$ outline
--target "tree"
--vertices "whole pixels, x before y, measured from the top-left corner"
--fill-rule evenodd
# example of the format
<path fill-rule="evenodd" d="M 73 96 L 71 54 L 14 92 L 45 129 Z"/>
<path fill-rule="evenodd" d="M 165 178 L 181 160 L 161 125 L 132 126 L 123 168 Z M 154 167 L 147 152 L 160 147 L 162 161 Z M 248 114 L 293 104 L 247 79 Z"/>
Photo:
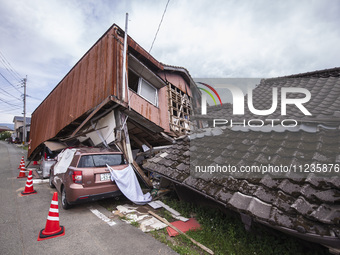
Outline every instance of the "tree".
<path fill-rule="evenodd" d="M 4 131 L 0 133 L 0 140 L 6 140 L 6 139 L 11 137 L 11 133 L 8 131 Z"/>

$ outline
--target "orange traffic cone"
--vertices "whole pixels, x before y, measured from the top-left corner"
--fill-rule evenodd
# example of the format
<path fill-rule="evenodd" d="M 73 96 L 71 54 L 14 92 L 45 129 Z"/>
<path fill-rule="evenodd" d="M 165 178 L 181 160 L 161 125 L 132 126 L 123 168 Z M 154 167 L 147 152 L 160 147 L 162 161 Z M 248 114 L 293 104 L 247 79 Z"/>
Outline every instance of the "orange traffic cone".
<path fill-rule="evenodd" d="M 21 165 L 20 172 L 19 171 L 19 176 L 16 178 L 26 178 L 25 166 L 23 165 Z"/>
<path fill-rule="evenodd" d="M 45 229 L 41 230 L 38 237 L 37 241 L 39 241 L 56 237 L 65 235 L 65 230 L 63 226 L 59 226 L 59 219 L 58 200 L 58 196 L 57 192 L 54 192 L 49 211 L 46 224 Z"/>
<path fill-rule="evenodd" d="M 33 165 L 38 165 L 37 161 L 35 161 L 34 160 Z"/>
<path fill-rule="evenodd" d="M 33 189 L 32 171 L 33 170 L 30 170 L 29 173 L 26 183 L 25 189 L 21 193 L 22 197 L 24 195 L 28 195 L 35 194 L 38 192 Z"/>
<path fill-rule="evenodd" d="M 25 165 L 24 158 L 24 157 L 23 155 L 19 166 L 18 169 L 21 169 L 21 166 L 24 165 Z"/>

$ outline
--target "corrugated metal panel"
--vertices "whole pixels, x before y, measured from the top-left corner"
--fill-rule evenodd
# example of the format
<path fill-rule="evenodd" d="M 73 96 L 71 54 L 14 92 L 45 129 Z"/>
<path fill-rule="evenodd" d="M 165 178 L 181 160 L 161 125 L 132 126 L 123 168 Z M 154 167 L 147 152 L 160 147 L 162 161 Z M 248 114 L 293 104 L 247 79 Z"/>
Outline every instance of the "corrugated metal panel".
<path fill-rule="evenodd" d="M 113 25 L 82 58 L 71 70 L 32 114 L 31 135 L 31 147 L 28 152 L 29 158 L 32 152 L 43 142 L 54 137 L 64 128 L 82 115 L 95 107 L 103 101 L 109 96 L 113 95 L 120 99 L 121 89 L 117 90 L 118 86 L 122 82 L 121 78 L 122 62 L 123 38 L 118 35 L 118 28 Z"/>

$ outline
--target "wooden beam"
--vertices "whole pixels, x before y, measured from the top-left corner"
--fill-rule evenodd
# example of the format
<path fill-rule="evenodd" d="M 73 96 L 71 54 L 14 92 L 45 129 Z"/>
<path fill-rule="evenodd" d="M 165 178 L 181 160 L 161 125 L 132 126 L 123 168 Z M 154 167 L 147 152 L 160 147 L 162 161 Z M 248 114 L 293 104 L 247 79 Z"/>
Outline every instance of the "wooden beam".
<path fill-rule="evenodd" d="M 132 164 L 134 168 L 138 173 L 142 179 L 143 179 L 145 183 L 149 188 L 153 187 L 153 185 L 149 178 L 146 176 L 144 172 L 134 160 L 133 160 Z"/>
<path fill-rule="evenodd" d="M 143 143 L 144 144 L 146 143 L 144 143 L 139 139 L 135 136 L 129 132 L 129 134 L 130 138 L 134 141 L 142 148 Z"/>
<path fill-rule="evenodd" d="M 109 126 L 105 126 L 100 128 L 94 129 L 92 128 L 87 131 L 83 132 L 72 137 L 68 137 L 63 139 L 58 139 L 61 141 L 67 141 L 72 139 L 75 138 L 82 136 L 84 136 L 89 133 L 93 132 L 97 130 L 98 131 L 102 129 L 106 128 Z"/>
<path fill-rule="evenodd" d="M 151 149 L 152 149 L 152 145 L 151 145 L 142 137 L 141 136 L 140 140 Z"/>
<path fill-rule="evenodd" d="M 160 132 L 161 135 L 167 140 L 172 143 L 176 142 L 175 141 L 174 139 L 163 132 Z"/>
<path fill-rule="evenodd" d="M 128 159 L 128 160 L 132 165 L 135 170 L 144 181 L 146 185 L 150 187 L 150 188 L 153 186 L 152 183 L 149 178 L 145 175 L 143 171 L 135 161 L 132 156 L 132 153 L 130 143 L 130 137 L 129 132 L 127 127 L 127 123 L 125 123 L 123 127 L 124 132 L 123 133 L 123 138 L 121 142 L 123 146 L 124 152 L 126 157 L 129 157 L 129 154 L 131 158 Z M 124 119 L 125 115 L 123 115 L 125 114 L 121 115 L 121 121 Z"/>
<path fill-rule="evenodd" d="M 69 138 L 71 138 L 75 136 L 80 130 L 101 108 L 109 102 L 110 102 L 111 98 L 112 97 L 108 97 L 98 105 L 96 107 L 88 116 L 78 127 L 71 135 Z"/>
<path fill-rule="evenodd" d="M 134 120 L 132 119 L 127 120 L 130 122 L 136 127 L 141 130 L 146 134 L 151 137 L 154 141 L 157 141 L 158 138 L 156 133 L 154 133 L 138 123 Z"/>

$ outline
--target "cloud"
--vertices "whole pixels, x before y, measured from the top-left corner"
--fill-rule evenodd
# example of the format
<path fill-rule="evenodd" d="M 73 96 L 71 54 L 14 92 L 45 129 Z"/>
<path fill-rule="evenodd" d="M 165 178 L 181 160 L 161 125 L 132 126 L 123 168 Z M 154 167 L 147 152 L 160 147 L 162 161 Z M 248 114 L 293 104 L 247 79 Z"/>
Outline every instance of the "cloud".
<path fill-rule="evenodd" d="M 340 51 L 333 51 L 330 55 L 330 49 L 339 49 L 339 33 L 336 28 L 340 20 L 334 9 L 340 10 L 338 4 L 330 6 L 334 2 L 310 1 L 216 1 L 212 4 L 206 1 L 184 1 L 171 3 L 155 48 L 156 57 L 166 63 L 185 66 L 195 77 L 242 77 L 246 76 L 257 77 L 269 77 L 277 75 L 284 75 L 299 72 L 310 71 L 320 68 L 335 67 Z M 322 5 L 327 15 L 317 15 Z M 171 51 L 166 51 L 170 45 Z"/>

